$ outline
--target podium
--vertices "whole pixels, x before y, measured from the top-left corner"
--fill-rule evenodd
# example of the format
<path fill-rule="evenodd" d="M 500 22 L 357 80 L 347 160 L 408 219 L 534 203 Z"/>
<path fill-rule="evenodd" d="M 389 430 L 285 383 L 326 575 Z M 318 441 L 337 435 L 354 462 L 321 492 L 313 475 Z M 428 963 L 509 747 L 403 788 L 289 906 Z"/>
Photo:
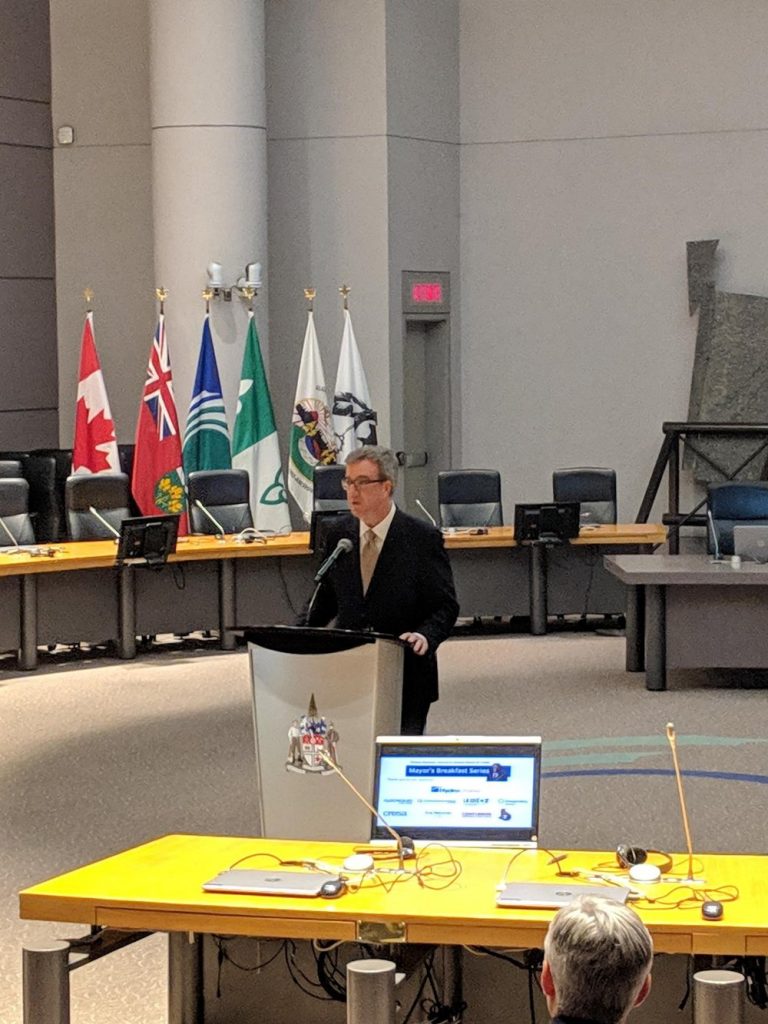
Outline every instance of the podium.
<path fill-rule="evenodd" d="M 253 718 L 261 830 L 261 837 L 366 842 L 370 836 L 371 814 L 318 755 L 320 751 L 331 757 L 366 798 L 372 800 L 375 742 L 376 735 L 399 735 L 401 713 L 403 642 L 377 633 L 310 627 L 266 626 L 243 629 L 250 656 Z"/>

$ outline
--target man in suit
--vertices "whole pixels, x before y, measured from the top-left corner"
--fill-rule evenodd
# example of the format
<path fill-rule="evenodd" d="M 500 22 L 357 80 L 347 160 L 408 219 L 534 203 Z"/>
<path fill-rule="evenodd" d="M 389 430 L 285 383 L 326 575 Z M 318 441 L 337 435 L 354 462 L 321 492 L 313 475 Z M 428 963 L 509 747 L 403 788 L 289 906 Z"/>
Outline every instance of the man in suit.
<path fill-rule="evenodd" d="M 653 953 L 651 936 L 635 911 L 618 901 L 592 896 L 581 896 L 560 910 L 552 920 L 545 938 L 541 986 L 554 1024 L 624 1024 L 632 1009 L 642 1003 L 650 990 Z"/>
<path fill-rule="evenodd" d="M 348 455 L 343 483 L 352 516 L 344 518 L 329 531 L 324 556 L 334 551 L 341 537 L 352 541 L 352 550 L 340 556 L 323 581 L 305 623 L 309 625 L 328 625 L 333 619 L 339 628 L 372 630 L 397 636 L 408 644 L 404 659 L 401 734 L 422 735 L 430 704 L 438 698 L 437 646 L 449 636 L 458 614 L 452 573 L 441 535 L 433 526 L 401 512 L 391 500 L 397 479 L 397 460 L 392 450 L 367 444 Z"/>

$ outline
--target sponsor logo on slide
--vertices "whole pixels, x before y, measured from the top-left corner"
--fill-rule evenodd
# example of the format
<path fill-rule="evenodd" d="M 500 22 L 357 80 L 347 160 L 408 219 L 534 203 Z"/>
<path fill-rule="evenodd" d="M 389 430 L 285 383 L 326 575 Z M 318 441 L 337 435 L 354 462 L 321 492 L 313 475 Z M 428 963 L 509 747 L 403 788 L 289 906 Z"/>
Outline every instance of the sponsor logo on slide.
<path fill-rule="evenodd" d="M 489 798 L 473 797 L 465 797 L 462 801 L 464 805 L 486 805 L 490 802 Z"/>
<path fill-rule="evenodd" d="M 490 819 L 492 816 L 491 812 L 467 811 L 466 812 L 462 812 L 461 817 L 464 818 L 471 818 L 475 819 L 479 818 L 486 819 Z"/>
<path fill-rule="evenodd" d="M 445 787 L 433 785 L 429 788 L 432 793 L 438 793 L 455 794 L 459 792 L 459 790 L 455 788 Z"/>

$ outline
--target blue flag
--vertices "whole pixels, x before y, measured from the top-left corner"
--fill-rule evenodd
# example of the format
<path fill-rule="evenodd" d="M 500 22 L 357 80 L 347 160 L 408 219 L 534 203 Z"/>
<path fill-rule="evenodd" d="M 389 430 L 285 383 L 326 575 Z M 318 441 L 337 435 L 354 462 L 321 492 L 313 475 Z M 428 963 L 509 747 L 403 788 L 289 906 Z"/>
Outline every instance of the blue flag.
<path fill-rule="evenodd" d="M 186 474 L 199 470 L 231 469 L 230 442 L 223 397 L 208 316 L 204 321 L 197 371 L 185 429 L 183 453 L 184 470 Z"/>

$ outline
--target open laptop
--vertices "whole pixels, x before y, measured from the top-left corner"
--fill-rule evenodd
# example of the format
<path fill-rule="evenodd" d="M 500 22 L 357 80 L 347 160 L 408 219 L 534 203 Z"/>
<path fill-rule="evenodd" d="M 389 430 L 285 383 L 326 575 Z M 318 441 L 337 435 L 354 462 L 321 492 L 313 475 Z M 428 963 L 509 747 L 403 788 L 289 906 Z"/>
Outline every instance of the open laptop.
<path fill-rule="evenodd" d="M 734 546 L 734 553 L 745 560 L 761 563 L 768 563 L 768 524 L 764 525 L 748 525 L 734 526 L 733 532 Z"/>
<path fill-rule="evenodd" d="M 479 736 L 383 736 L 377 738 L 374 783 L 373 805 L 384 820 L 396 831 L 413 839 L 417 846 L 438 841 L 455 847 L 488 846 L 535 847 L 538 841 L 541 737 Z M 378 817 L 372 820 L 372 844 L 392 843 L 392 837 Z"/>

